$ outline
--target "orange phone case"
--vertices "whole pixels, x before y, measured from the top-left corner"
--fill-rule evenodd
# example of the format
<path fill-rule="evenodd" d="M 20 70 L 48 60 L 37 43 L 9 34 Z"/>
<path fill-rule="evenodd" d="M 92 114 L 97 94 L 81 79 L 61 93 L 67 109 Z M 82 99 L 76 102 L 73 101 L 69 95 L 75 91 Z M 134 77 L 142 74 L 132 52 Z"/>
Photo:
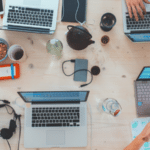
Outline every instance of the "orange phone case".
<path fill-rule="evenodd" d="M 10 76 L 0 77 L 0 80 L 12 79 L 16 79 L 20 77 L 20 71 L 19 64 L 10 64 L 6 65 L 0 65 L 0 68 L 5 67 L 11 67 L 11 70 L 12 72 L 11 71 L 12 75 L 12 76 Z M 12 66 L 13 67 L 16 67 L 16 75 L 13 76 L 14 73 L 13 71 L 15 70 L 12 70 Z"/>

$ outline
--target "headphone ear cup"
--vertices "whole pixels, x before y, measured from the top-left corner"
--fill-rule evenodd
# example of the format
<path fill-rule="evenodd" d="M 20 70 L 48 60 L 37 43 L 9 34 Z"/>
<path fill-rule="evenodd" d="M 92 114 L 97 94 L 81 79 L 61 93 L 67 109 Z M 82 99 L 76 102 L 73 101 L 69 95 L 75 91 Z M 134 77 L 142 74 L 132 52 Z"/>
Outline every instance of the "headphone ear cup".
<path fill-rule="evenodd" d="M 6 140 L 11 138 L 13 134 L 13 132 L 11 130 L 4 128 L 1 130 L 1 136 L 3 139 L 7 139 Z"/>

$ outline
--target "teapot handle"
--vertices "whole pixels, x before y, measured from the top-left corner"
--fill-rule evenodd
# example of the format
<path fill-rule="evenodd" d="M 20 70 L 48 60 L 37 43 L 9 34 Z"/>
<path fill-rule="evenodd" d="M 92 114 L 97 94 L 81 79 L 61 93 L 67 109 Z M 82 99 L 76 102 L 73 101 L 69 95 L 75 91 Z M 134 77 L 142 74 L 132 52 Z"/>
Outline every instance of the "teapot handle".
<path fill-rule="evenodd" d="M 70 32 L 70 27 L 73 28 L 75 26 L 69 25 L 68 24 L 67 28 Z"/>

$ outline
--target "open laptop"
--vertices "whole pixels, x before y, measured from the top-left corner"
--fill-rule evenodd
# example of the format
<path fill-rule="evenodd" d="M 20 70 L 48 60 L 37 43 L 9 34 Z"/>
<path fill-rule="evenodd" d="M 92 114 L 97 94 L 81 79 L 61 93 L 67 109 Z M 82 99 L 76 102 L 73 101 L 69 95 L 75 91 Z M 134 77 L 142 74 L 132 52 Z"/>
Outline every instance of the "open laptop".
<path fill-rule="evenodd" d="M 144 3 L 144 4 L 146 8 L 147 13 L 148 14 L 144 15 L 144 20 L 142 20 L 139 16 L 139 20 L 137 23 L 136 21 L 134 17 L 134 15 L 132 19 L 130 19 L 128 11 L 125 0 L 122 0 L 122 6 L 123 16 L 123 20 L 124 32 L 127 37 L 133 42 L 149 42 L 150 40 L 150 4 L 148 4 Z"/>
<path fill-rule="evenodd" d="M 3 27 L 2 29 L 17 31 L 29 32 L 36 33 L 52 34 L 55 32 L 56 28 L 57 16 L 59 0 L 6 0 L 5 11 L 3 21 Z"/>
<path fill-rule="evenodd" d="M 24 134 L 24 144 L 25 148 L 39 148 L 62 147 L 87 147 L 87 104 L 86 102 L 90 91 L 62 91 L 64 92 L 58 91 L 55 92 L 51 91 L 46 92 L 17 92 L 26 103 L 25 113 Z"/>
<path fill-rule="evenodd" d="M 137 79 L 134 83 L 135 85 L 135 93 L 136 103 L 137 115 L 140 117 L 144 116 L 142 117 L 150 116 L 150 67 L 144 67 L 141 72 Z"/>

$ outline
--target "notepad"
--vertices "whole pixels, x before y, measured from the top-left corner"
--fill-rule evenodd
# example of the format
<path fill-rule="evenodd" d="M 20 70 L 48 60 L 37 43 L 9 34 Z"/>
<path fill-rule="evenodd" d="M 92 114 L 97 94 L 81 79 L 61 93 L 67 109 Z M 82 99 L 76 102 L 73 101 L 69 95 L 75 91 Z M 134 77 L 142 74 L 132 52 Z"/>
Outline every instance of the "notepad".
<path fill-rule="evenodd" d="M 148 122 L 150 122 L 150 117 L 146 117 L 148 118 L 138 118 L 133 120 L 131 124 L 132 134 L 132 138 L 135 139 L 143 130 Z M 150 150 L 150 142 L 145 142 L 143 146 L 142 146 L 140 150 Z"/>
<path fill-rule="evenodd" d="M 83 22 L 86 20 L 86 14 L 87 0 L 79 0 L 79 8 L 77 13 L 77 21 L 76 18 L 75 17 L 76 11 L 78 7 L 78 5 L 77 0 L 65 0 L 61 2 L 65 4 L 62 5 L 62 21 L 65 22 L 77 22 L 78 19 L 78 21 Z"/>

